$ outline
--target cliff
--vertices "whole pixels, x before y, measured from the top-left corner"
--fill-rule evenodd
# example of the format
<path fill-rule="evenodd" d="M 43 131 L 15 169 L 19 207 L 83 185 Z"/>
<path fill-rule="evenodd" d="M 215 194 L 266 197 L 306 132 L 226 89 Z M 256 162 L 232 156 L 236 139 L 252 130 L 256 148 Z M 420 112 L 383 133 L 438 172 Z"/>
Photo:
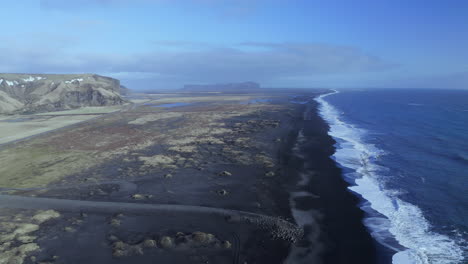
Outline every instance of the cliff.
<path fill-rule="evenodd" d="M 101 106 L 122 104 L 124 101 L 120 95 L 120 84 L 119 80 L 93 74 L 0 74 L 0 113 L 35 112 L 40 112 L 71 109 L 86 106 Z"/>
<path fill-rule="evenodd" d="M 131 92 L 131 90 L 125 86 L 121 85 L 120 86 L 120 95 L 125 96 L 130 94 Z"/>

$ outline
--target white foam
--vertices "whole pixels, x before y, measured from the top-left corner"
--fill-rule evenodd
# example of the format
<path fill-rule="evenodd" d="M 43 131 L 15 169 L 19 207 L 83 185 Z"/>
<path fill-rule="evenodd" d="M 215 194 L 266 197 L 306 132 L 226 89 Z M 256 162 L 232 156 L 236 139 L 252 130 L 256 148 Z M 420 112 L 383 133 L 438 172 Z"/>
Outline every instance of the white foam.
<path fill-rule="evenodd" d="M 418 260 L 413 257 L 409 250 L 406 250 L 398 252 L 392 256 L 392 263 L 405 264 L 409 264 L 418 263 Z"/>
<path fill-rule="evenodd" d="M 4 80 L 2 79 L 0 79 L 0 86 L 2 84 Z"/>
<path fill-rule="evenodd" d="M 363 139 L 366 131 L 355 127 L 342 121 L 340 113 L 323 98 L 339 92 L 335 92 L 319 96 L 316 100 L 320 106 L 320 114 L 328 123 L 330 127 L 329 134 L 337 140 L 336 153 L 332 156 L 342 166 L 355 170 L 355 185 L 349 189 L 358 193 L 369 202 L 371 208 L 385 216 L 386 218 L 368 220 L 364 222 L 378 242 L 395 250 L 391 245 L 385 244 L 385 235 L 389 233 L 407 250 L 401 250 L 393 256 L 393 263 L 397 264 L 410 263 L 424 264 L 428 263 L 451 264 L 460 263 L 464 260 L 462 247 L 456 242 L 447 236 L 433 232 L 429 223 L 425 218 L 421 210 L 416 206 L 398 198 L 399 191 L 387 190 L 379 177 L 379 172 L 384 169 L 371 162 L 385 153 L 370 144 L 366 144 Z"/>

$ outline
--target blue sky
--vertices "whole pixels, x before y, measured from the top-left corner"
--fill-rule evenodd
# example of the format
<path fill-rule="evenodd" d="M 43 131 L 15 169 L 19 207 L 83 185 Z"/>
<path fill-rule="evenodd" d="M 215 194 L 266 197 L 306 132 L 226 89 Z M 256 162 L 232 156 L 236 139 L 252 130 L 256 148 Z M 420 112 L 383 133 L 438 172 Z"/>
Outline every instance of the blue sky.
<path fill-rule="evenodd" d="M 2 1 L 2 22 L 0 28 L 0 72 L 56 73 L 91 72 L 120 78 L 124 84 L 135 89 L 178 88 L 187 83 L 209 83 L 247 81 L 256 81 L 267 87 L 327 87 L 334 88 L 387 87 L 443 88 L 468 88 L 468 1 L 462 0 L 355 0 L 106 0 L 26 0 L 22 1 Z"/>

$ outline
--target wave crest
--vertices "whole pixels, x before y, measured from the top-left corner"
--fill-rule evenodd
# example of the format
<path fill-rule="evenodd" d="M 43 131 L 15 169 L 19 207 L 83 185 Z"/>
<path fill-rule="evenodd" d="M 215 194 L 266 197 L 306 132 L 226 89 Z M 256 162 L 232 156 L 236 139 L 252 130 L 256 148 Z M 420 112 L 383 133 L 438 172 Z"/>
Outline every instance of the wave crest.
<path fill-rule="evenodd" d="M 355 185 L 349 187 L 350 190 L 359 194 L 367 201 L 361 208 L 366 211 L 366 205 L 386 217 L 374 216 L 367 218 L 364 222 L 375 239 L 383 245 L 397 251 L 393 258 L 393 263 L 397 264 L 408 263 L 426 264 L 433 263 L 447 264 L 462 263 L 464 251 L 458 243 L 445 235 L 432 232 L 430 224 L 425 218 L 420 208 L 398 198 L 398 191 L 392 190 L 387 190 L 379 177 L 379 173 L 383 168 L 372 162 L 385 153 L 381 150 L 377 149 L 374 145 L 365 143 L 363 139 L 366 131 L 356 127 L 341 120 L 341 113 L 323 98 L 338 93 L 337 91 L 319 96 L 315 99 L 319 104 L 319 112 L 321 116 L 330 126 L 329 134 L 337 141 L 335 153 L 333 157 L 340 165 L 355 171 L 345 174 L 344 178 L 352 178 Z M 400 245 L 394 245 L 387 243 L 389 236 L 393 236 Z"/>

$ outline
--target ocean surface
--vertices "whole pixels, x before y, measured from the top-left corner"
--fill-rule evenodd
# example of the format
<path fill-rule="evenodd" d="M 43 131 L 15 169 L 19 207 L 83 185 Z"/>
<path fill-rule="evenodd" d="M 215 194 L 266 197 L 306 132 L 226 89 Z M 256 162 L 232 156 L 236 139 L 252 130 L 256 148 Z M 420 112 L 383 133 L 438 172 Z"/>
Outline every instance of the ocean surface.
<path fill-rule="evenodd" d="M 336 141 L 336 152 L 333 157 L 343 169 L 343 177 L 352 185 L 348 188 L 362 199 L 360 206 L 366 213 L 365 225 L 375 239 L 393 254 L 392 263 L 439 263 L 443 264 L 468 263 L 467 253 L 468 229 L 468 91 L 416 89 L 411 90 L 397 89 L 375 89 L 373 90 L 343 90 L 321 96 L 315 100 L 319 103 L 320 114 L 330 125 L 329 133 Z"/>

